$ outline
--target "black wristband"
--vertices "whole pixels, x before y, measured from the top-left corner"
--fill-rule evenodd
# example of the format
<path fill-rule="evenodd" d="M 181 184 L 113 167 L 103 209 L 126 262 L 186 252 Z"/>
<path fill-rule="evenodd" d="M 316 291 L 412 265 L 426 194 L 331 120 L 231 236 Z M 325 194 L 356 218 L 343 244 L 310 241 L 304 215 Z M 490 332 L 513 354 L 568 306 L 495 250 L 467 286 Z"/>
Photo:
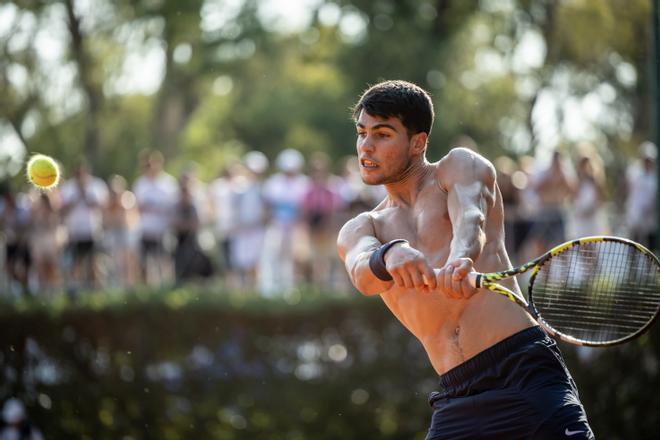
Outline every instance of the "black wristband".
<path fill-rule="evenodd" d="M 408 241 L 404 239 L 396 239 L 386 243 L 382 245 L 375 251 L 371 255 L 369 261 L 369 266 L 373 274 L 379 279 L 383 281 L 390 281 L 393 279 L 389 272 L 386 270 L 386 266 L 384 258 L 386 252 L 395 244 Z"/>

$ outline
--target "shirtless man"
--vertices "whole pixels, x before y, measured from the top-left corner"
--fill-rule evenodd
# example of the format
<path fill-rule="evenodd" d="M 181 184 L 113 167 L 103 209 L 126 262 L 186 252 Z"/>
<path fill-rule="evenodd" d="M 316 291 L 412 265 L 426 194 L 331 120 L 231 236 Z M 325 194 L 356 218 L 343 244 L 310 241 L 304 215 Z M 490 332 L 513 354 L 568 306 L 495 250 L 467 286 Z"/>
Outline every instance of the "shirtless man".
<path fill-rule="evenodd" d="M 371 211 L 360 214 L 345 224 L 338 236 L 338 251 L 353 284 L 364 295 L 380 295 L 391 311 L 408 330 L 420 340 L 440 378 L 443 391 L 432 393 L 429 400 L 434 412 L 427 439 L 492 438 L 553 438 L 589 439 L 593 437 L 574 383 L 555 344 L 523 309 L 500 295 L 471 287 L 466 276 L 471 271 L 492 272 L 511 267 L 504 245 L 502 202 L 493 165 L 480 155 L 463 148 L 453 149 L 437 163 L 429 163 L 424 156 L 434 116 L 432 103 L 427 93 L 413 84 L 401 81 L 386 81 L 366 90 L 354 109 L 357 133 L 357 150 L 362 180 L 371 185 L 385 184 L 388 196 Z M 508 287 L 519 293 L 515 280 L 508 280 Z"/>

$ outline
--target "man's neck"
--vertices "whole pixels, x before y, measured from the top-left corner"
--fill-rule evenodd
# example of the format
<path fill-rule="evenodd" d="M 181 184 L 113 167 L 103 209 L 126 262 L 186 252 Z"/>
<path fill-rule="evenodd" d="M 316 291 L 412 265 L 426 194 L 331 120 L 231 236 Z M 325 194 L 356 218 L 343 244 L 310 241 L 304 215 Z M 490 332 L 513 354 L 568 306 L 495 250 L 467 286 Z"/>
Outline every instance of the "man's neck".
<path fill-rule="evenodd" d="M 423 158 L 418 161 L 413 163 L 403 172 L 401 177 L 395 182 L 389 183 L 384 185 L 391 203 L 397 206 L 413 206 L 419 193 L 424 186 L 424 182 L 434 171 L 433 166 Z"/>

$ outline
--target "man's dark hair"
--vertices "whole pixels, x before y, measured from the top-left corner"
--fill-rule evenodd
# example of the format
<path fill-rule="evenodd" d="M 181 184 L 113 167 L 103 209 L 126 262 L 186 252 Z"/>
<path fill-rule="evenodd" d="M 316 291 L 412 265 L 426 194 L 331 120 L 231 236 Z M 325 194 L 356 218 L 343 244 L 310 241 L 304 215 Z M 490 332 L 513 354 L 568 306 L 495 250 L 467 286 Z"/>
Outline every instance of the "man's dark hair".
<path fill-rule="evenodd" d="M 408 131 L 409 136 L 422 132 L 430 134 L 434 118 L 433 104 L 428 93 L 417 85 L 409 82 L 398 80 L 391 80 L 379 83 L 367 89 L 353 109 L 353 118 L 357 120 L 362 110 L 371 115 L 385 118 L 390 117 L 395 117 L 399 118 Z"/>

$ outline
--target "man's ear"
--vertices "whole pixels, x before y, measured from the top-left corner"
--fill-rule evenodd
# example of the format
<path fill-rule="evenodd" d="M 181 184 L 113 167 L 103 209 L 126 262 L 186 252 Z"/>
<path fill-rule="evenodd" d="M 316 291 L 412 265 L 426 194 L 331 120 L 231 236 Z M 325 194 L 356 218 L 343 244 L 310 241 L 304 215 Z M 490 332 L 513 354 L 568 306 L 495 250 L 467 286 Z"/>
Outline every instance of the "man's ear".
<path fill-rule="evenodd" d="M 420 132 L 415 134 L 411 138 L 411 151 L 416 154 L 422 154 L 426 148 L 428 138 L 428 134 L 424 132 Z"/>

